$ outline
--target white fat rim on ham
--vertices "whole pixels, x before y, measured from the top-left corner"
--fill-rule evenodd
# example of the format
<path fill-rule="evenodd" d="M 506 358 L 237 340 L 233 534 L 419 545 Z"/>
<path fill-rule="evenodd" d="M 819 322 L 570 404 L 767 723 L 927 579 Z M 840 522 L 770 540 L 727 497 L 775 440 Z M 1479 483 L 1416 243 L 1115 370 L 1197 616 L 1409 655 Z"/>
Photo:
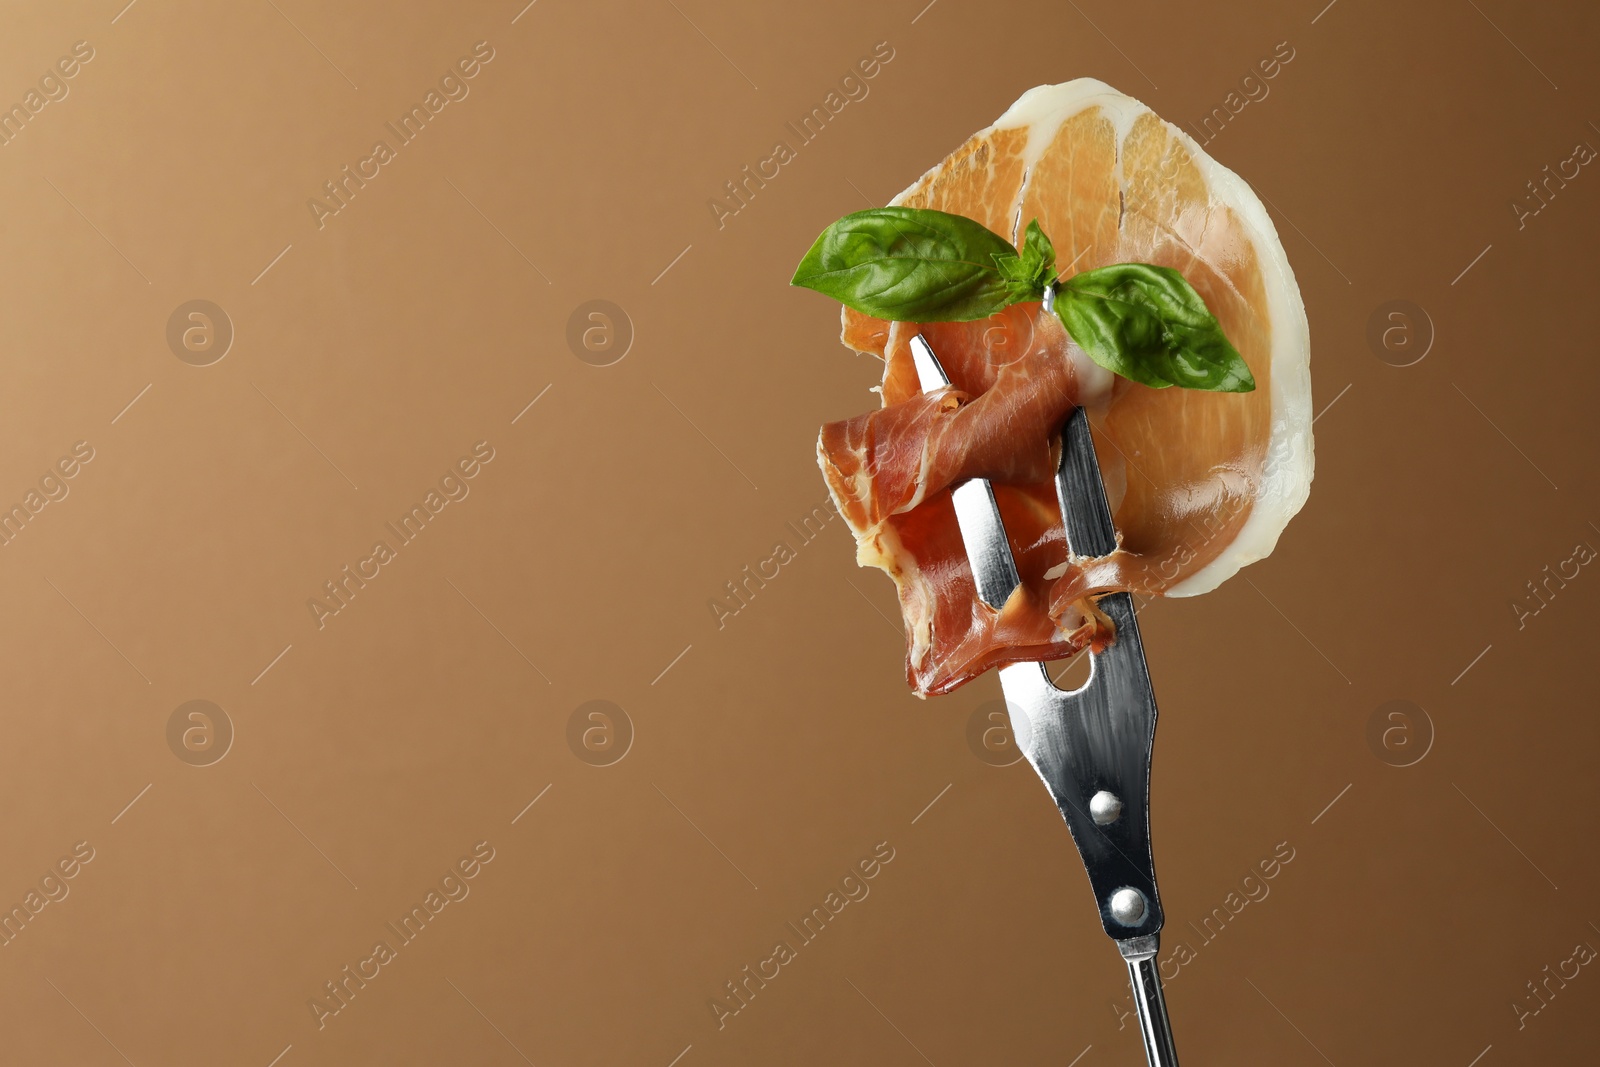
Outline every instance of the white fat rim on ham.
<path fill-rule="evenodd" d="M 1261 483 L 1250 513 L 1234 540 L 1212 561 L 1168 590 L 1167 596 L 1191 596 L 1211 591 L 1246 565 L 1271 554 L 1284 527 L 1306 502 L 1313 475 L 1312 413 L 1309 362 L 1309 328 L 1301 295 L 1277 232 L 1261 201 L 1243 180 L 1206 154 L 1188 134 L 1170 123 L 1164 123 L 1195 160 L 1214 198 L 1235 212 L 1257 249 L 1272 326 L 1271 381 L 1273 418 Z M 1023 163 L 1030 172 L 1066 118 L 1097 106 L 1112 124 L 1121 145 L 1138 117 L 1152 111 L 1144 104 L 1095 79 L 1083 78 L 1056 85 L 1038 86 L 1024 93 L 983 135 L 994 130 L 1029 128 Z M 915 188 L 915 184 L 890 202 L 897 203 Z"/>

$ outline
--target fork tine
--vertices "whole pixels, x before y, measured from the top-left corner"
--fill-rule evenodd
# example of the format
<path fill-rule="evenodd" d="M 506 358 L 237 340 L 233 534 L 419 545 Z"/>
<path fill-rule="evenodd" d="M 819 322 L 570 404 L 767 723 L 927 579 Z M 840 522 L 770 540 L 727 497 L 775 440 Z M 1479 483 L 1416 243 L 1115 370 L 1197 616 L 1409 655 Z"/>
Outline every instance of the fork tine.
<path fill-rule="evenodd" d="M 1115 530 L 1093 443 L 1087 411 L 1078 407 L 1070 415 L 1062 431 L 1062 452 L 1057 474 L 1057 490 L 1070 552 L 1075 556 L 1096 557 L 1108 554 L 1117 548 Z"/>
<path fill-rule="evenodd" d="M 953 489 L 952 496 L 955 512 L 979 596 L 986 604 L 998 611 L 1021 583 L 992 487 L 987 479 L 978 478 L 964 482 Z M 950 385 L 950 381 L 928 342 L 918 334 L 910 343 L 920 384 L 925 394 Z"/>
<path fill-rule="evenodd" d="M 925 393 L 932 392 L 951 384 L 950 380 L 926 339 L 919 334 L 911 339 L 910 346 L 921 389 Z"/>

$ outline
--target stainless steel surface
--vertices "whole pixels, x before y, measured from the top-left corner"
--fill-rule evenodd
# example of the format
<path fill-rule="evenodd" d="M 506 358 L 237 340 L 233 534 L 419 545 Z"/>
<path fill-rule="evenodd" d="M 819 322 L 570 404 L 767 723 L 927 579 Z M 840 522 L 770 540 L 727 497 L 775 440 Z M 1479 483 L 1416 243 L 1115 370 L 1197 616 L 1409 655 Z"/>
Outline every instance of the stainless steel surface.
<path fill-rule="evenodd" d="M 1132 960 L 1147 956 L 1153 956 L 1159 951 L 1159 934 L 1154 934 L 1117 941 L 1117 947 L 1125 960 Z"/>
<path fill-rule="evenodd" d="M 1108 554 L 1117 548 L 1116 533 L 1096 458 L 1087 413 L 1081 408 L 1072 413 L 1062 431 L 1062 449 L 1056 481 L 1068 542 L 1075 556 L 1096 557 Z"/>
<path fill-rule="evenodd" d="M 973 479 L 956 487 L 951 494 L 957 519 L 970 560 L 975 552 L 983 553 L 982 566 L 975 562 L 972 568 L 980 600 L 996 610 L 1002 607 L 1020 581 L 991 486 L 986 479 Z M 910 341 L 913 357 L 924 393 L 948 386 L 950 382 L 927 342 L 919 335 Z"/>
<path fill-rule="evenodd" d="M 1026 737 L 1025 755 L 1048 786 L 1083 858 L 1095 897 L 1102 905 L 1102 925 L 1112 938 L 1158 932 L 1164 923 L 1149 842 L 1148 801 L 1149 765 L 1156 713 L 1130 595 L 1118 592 L 1101 598 L 1097 606 L 1115 623 L 1117 638 L 1104 652 L 1091 655 L 1090 674 L 1082 687 L 1070 693 L 1057 689 L 1041 663 L 1018 663 L 1001 668 L 1000 677 L 1008 708 L 1027 717 L 1027 729 L 1013 728 L 1019 739 Z M 1113 892 L 1125 886 L 1140 889 L 1150 904 L 1143 922 L 1130 931 L 1110 916 L 1103 904 Z M 1125 805 L 1117 822 L 1098 826 L 1087 811 L 1090 798 L 1101 789 L 1116 793 Z"/>
<path fill-rule="evenodd" d="M 1089 677 L 1079 689 L 1066 693 L 1055 686 L 1041 662 L 1023 662 L 1001 668 L 1000 679 L 1017 742 L 1050 791 L 1078 846 L 1105 929 L 1126 958 L 1150 1067 L 1175 1067 L 1177 1062 L 1155 960 L 1164 918 L 1156 885 L 1149 835 L 1148 788 L 1156 709 L 1131 595 L 1124 592 L 1101 596 L 1096 604 L 1113 622 L 1117 636 L 1103 652 L 1091 654 Z M 1112 552 L 1118 543 L 1094 451 L 1087 414 L 1079 408 L 1064 425 L 1056 482 L 1069 549 L 1075 556 L 1094 557 Z M 956 487 L 958 521 L 979 593 L 992 608 L 999 605 L 983 591 L 1009 593 L 1019 583 L 1005 530 L 987 480 L 975 479 Z M 920 335 L 910 342 L 920 384 L 926 393 L 951 384 L 930 345 Z M 1103 825 L 1089 813 L 1093 801 L 1102 792 L 1120 801 L 1120 816 Z"/>
<path fill-rule="evenodd" d="M 1146 939 L 1148 946 L 1141 944 L 1139 951 L 1123 953 L 1127 968 L 1146 1056 L 1150 1067 L 1177 1067 L 1178 1062 L 1157 963 L 1159 940 L 1155 935 Z"/>

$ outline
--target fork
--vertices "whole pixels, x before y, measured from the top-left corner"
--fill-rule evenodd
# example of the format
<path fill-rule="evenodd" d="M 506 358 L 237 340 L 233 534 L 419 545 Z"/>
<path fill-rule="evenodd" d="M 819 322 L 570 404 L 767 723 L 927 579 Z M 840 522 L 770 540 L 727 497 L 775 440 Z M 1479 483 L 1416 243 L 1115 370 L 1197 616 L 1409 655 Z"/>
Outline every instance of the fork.
<path fill-rule="evenodd" d="M 1115 638 L 1102 652 L 1090 652 L 1090 676 L 1076 691 L 1059 690 L 1041 662 L 1017 662 L 999 669 L 1001 685 L 1017 744 L 1049 790 L 1070 831 L 1087 872 L 1103 928 L 1118 946 L 1127 968 L 1149 1067 L 1178 1067 L 1157 962 L 1163 914 L 1155 879 L 1148 818 L 1149 773 L 1157 712 L 1130 592 L 1100 596 L 1096 605 L 1115 625 Z M 1056 487 L 1071 557 L 1099 557 L 1116 550 L 1116 537 L 1085 410 L 1077 408 L 1064 425 Z M 958 524 L 980 599 L 994 610 L 1003 606 L 1020 581 L 992 487 L 987 479 L 970 479 L 954 487 L 952 496 Z M 928 342 L 920 334 L 909 341 L 921 389 L 928 394 L 952 384 Z"/>

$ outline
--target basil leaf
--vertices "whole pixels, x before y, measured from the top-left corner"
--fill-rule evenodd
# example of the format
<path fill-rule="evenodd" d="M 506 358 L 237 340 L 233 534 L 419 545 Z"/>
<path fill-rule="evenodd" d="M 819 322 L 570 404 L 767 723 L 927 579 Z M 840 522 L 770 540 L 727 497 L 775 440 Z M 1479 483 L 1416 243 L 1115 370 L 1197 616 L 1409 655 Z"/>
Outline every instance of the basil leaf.
<path fill-rule="evenodd" d="M 969 218 L 938 211 L 888 206 L 847 215 L 824 230 L 800 263 L 790 283 L 819 291 L 863 313 L 886 320 L 907 322 L 968 321 L 989 317 L 1013 302 L 1017 284 L 1002 274 L 996 260 L 1017 257 L 1017 251 L 1005 239 Z"/>
<path fill-rule="evenodd" d="M 790 284 L 812 288 L 872 317 L 904 322 L 968 321 L 986 318 L 1010 305 L 1040 299 L 1056 276 L 1056 252 L 1035 218 L 1026 228 L 1021 250 L 970 218 L 933 210 L 887 206 L 850 214 L 824 230 L 798 266 Z M 1199 295 L 1177 270 L 1145 264 L 1125 263 L 1085 271 L 1058 285 L 1055 310 L 1072 339 L 1098 364 L 1122 376 L 1155 388 L 1178 387 L 1225 392 L 1249 392 L 1256 388 L 1251 372 Z"/>
<path fill-rule="evenodd" d="M 1052 242 L 1044 233 L 1037 220 L 1033 219 L 1025 230 L 1022 251 L 1023 262 L 1033 270 L 1032 279 L 1037 282 L 1040 296 L 1042 295 L 1044 287 L 1054 279 L 1055 273 L 1056 254 Z"/>
<path fill-rule="evenodd" d="M 1054 308 L 1070 335 L 1096 363 L 1124 377 L 1157 388 L 1172 386 L 1222 392 L 1249 392 L 1256 385 L 1247 365 L 1228 340 L 1201 297 L 1177 270 L 1145 264 L 1125 263 L 1098 268 L 1076 275 L 1060 286 Z"/>
<path fill-rule="evenodd" d="M 1036 219 L 1029 222 L 1024 235 L 1024 243 L 1020 254 L 996 257 L 997 267 L 1009 283 L 1009 304 L 1040 299 L 1046 287 L 1055 277 L 1055 254 L 1052 241 L 1044 234 Z"/>

